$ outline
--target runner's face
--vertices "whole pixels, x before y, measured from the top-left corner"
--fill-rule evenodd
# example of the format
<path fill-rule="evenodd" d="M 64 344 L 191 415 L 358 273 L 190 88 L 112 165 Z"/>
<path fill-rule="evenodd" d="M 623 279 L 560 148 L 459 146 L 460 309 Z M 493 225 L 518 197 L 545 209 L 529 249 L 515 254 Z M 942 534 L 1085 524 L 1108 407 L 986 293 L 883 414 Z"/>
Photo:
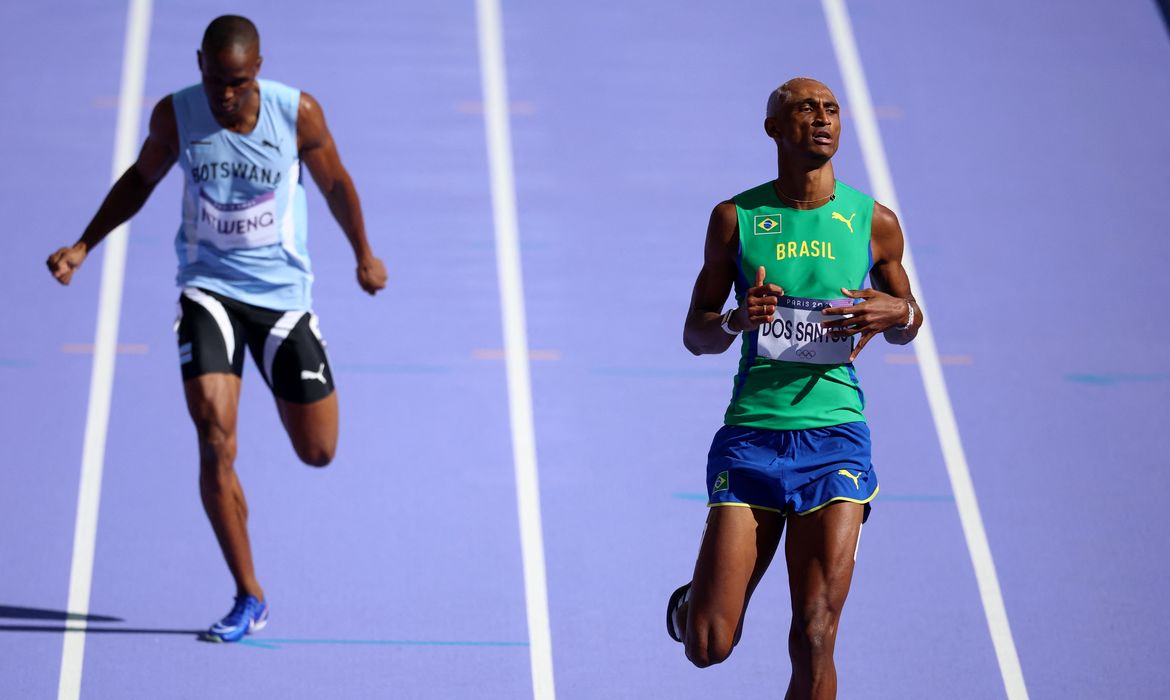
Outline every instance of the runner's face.
<path fill-rule="evenodd" d="M 199 51 L 199 61 L 202 74 L 202 82 L 212 114 L 219 120 L 230 123 L 241 120 L 244 107 L 249 105 L 257 90 L 256 77 L 260 69 L 261 59 L 256 48 L 229 47 L 212 56 Z"/>
<path fill-rule="evenodd" d="M 838 149 L 840 131 L 839 106 L 833 93 L 825 86 L 813 81 L 802 81 L 793 86 L 791 93 L 776 115 L 766 120 L 766 129 L 783 151 L 804 153 L 828 161 Z"/>

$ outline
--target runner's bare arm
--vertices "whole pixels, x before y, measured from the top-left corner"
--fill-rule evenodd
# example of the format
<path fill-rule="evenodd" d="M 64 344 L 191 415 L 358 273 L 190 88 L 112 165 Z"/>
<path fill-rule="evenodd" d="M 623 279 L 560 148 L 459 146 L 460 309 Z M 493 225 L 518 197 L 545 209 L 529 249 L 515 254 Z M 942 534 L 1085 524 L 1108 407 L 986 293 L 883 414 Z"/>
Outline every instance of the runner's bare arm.
<path fill-rule="evenodd" d="M 90 251 L 97 245 L 115 228 L 129 219 L 140 210 L 150 195 L 178 158 L 178 142 L 177 129 L 171 97 L 169 95 L 157 103 L 152 112 L 148 135 L 136 160 L 114 184 L 79 240 L 71 246 L 63 247 L 48 257 L 47 265 L 52 275 L 63 285 L 69 284 L 75 271 L 81 266 Z"/>
<path fill-rule="evenodd" d="M 887 342 L 900 345 L 910 343 L 916 336 L 924 318 L 921 310 L 913 296 L 908 276 L 902 264 L 905 242 L 896 214 L 876 201 L 871 233 L 871 241 L 874 263 L 870 275 L 873 287 L 898 299 L 898 316 L 891 325 L 883 331 Z M 894 326 L 905 324 L 909 314 L 907 303 L 914 308 L 913 321 L 906 330 L 898 330 Z"/>
<path fill-rule="evenodd" d="M 704 262 L 696 280 L 684 328 L 684 346 L 695 355 L 723 353 L 736 338 L 720 328 L 723 305 L 734 286 L 738 251 L 738 220 L 734 202 L 726 201 L 718 204 L 712 212 L 705 241 Z M 778 285 L 764 283 L 764 268 L 760 267 L 754 284 L 748 291 L 743 304 L 738 306 L 729 323 L 731 330 L 752 332 L 764 321 L 771 320 L 778 297 L 784 293 Z"/>
<path fill-rule="evenodd" d="M 846 296 L 862 301 L 851 306 L 825 309 L 821 312 L 828 317 L 847 315 L 851 317 L 822 322 L 823 326 L 834 330 L 837 337 L 862 334 L 848 361 L 853 361 L 872 337 L 882 332 L 889 343 L 905 344 L 913 340 L 922 322 L 921 311 L 913 298 L 908 277 L 902 265 L 904 240 L 896 215 L 882 204 L 876 203 L 871 230 L 871 247 L 874 263 L 869 275 L 874 288 L 859 290 L 841 289 Z M 905 324 L 910 316 L 909 305 L 914 307 L 914 320 L 908 329 L 898 330 L 896 326 Z"/>
<path fill-rule="evenodd" d="M 357 263 L 357 279 L 362 289 L 372 295 L 386 286 L 387 274 L 383 262 L 374 255 L 367 239 L 359 198 L 352 179 L 342 163 L 333 138 L 328 128 L 320 104 L 309 94 L 302 91 L 298 110 L 297 133 L 299 154 L 327 202 L 333 216 L 351 244 Z"/>

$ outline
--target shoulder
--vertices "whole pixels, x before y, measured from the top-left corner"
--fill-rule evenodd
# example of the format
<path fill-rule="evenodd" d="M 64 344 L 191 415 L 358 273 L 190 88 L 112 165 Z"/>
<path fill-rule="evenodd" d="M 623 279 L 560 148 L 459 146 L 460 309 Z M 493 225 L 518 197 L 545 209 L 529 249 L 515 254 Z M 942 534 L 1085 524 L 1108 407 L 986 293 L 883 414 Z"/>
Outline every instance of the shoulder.
<path fill-rule="evenodd" d="M 195 97 L 206 99 L 203 90 L 201 83 L 196 83 L 177 90 L 167 97 L 180 102 L 185 102 Z"/>
<path fill-rule="evenodd" d="M 297 132 L 302 138 L 307 136 L 311 142 L 325 137 L 328 132 L 320 103 L 308 92 L 300 91 L 296 111 Z"/>
<path fill-rule="evenodd" d="M 904 239 L 897 216 L 892 210 L 875 201 L 871 231 L 872 254 L 875 262 L 889 261 L 893 260 L 900 261 L 904 251 Z"/>
<path fill-rule="evenodd" d="M 871 196 L 860 190 L 839 179 L 836 181 L 837 191 L 839 195 L 858 197 L 866 199 L 873 199 Z"/>
<path fill-rule="evenodd" d="M 737 243 L 738 227 L 738 208 L 733 200 L 725 200 L 717 204 L 712 211 L 710 218 L 707 235 L 708 244 L 719 244 L 723 246 Z"/>
<path fill-rule="evenodd" d="M 174 95 L 167 95 L 158 101 L 152 110 L 149 123 L 149 132 L 152 137 L 165 139 L 168 143 L 173 141 L 177 144 L 178 128 Z"/>
<path fill-rule="evenodd" d="M 201 84 L 197 83 L 176 91 L 160 100 L 155 109 L 156 113 L 165 103 L 167 108 L 172 114 L 173 118 L 180 119 L 190 119 L 191 111 L 197 100 L 207 100 Z"/>
<path fill-rule="evenodd" d="M 712 212 L 712 220 L 717 220 L 723 223 L 735 223 L 737 220 L 737 206 L 734 200 L 725 200 L 716 204 Z"/>
<path fill-rule="evenodd" d="M 318 100 L 311 94 L 305 91 L 299 91 L 297 109 L 299 117 L 311 117 L 319 119 L 322 112 L 321 106 Z"/>
<path fill-rule="evenodd" d="M 892 210 L 878 202 L 874 201 L 873 214 L 872 231 L 874 236 L 892 235 L 894 234 L 901 235 L 900 225 L 897 216 Z"/>
<path fill-rule="evenodd" d="M 727 203 L 746 209 L 750 209 L 766 205 L 773 202 L 776 198 L 772 180 L 762 184 L 741 192 L 730 199 Z"/>
<path fill-rule="evenodd" d="M 295 124 L 298 118 L 298 110 L 301 91 L 280 82 L 264 79 L 259 79 L 261 98 L 265 103 L 273 107 L 283 115 L 285 121 L 291 125 Z"/>
<path fill-rule="evenodd" d="M 296 100 L 302 92 L 301 90 L 278 81 L 263 79 L 257 79 L 263 95 L 277 99 L 283 102 L 291 102 L 295 104 Z"/>

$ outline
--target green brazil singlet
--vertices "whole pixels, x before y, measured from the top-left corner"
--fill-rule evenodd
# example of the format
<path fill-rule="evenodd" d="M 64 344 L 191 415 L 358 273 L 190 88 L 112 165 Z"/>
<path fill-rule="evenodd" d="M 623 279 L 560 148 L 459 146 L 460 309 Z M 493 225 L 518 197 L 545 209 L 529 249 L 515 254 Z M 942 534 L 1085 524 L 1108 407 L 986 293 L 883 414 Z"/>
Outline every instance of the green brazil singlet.
<path fill-rule="evenodd" d="M 781 203 L 771 181 L 733 197 L 737 209 L 740 246 L 735 295 L 741 305 L 749 288 L 755 284 L 758 267 L 766 267 L 765 281 L 784 288 L 783 303 L 824 305 L 811 300 L 838 300 L 844 298 L 840 288 L 861 289 L 872 263 L 870 240 L 874 200 L 838 180 L 833 199 L 816 209 L 798 210 Z M 743 334 L 740 364 L 724 423 L 778 430 L 802 430 L 864 420 L 864 397 L 851 363 L 825 364 L 774 359 L 761 356 L 761 334 L 776 333 L 776 326 L 763 325 L 754 332 Z M 823 345 L 819 324 L 796 322 L 798 333 L 815 333 Z M 779 319 L 780 334 L 784 333 L 784 321 Z M 793 328 L 790 320 L 788 330 L 791 337 Z M 839 341 L 851 347 L 851 341 Z"/>

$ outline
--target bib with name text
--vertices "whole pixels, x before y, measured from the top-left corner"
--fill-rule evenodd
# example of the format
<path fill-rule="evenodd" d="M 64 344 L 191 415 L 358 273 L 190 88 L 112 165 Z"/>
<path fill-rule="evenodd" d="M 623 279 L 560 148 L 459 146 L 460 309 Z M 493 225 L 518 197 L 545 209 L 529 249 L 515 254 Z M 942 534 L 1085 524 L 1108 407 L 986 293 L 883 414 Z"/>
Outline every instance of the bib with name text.
<path fill-rule="evenodd" d="M 838 299 L 828 300 L 781 296 L 775 310 L 772 321 L 761 324 L 757 330 L 757 356 L 767 359 L 814 364 L 846 364 L 853 349 L 853 337 L 837 339 L 831 338 L 829 330 L 820 325 L 822 321 L 843 318 L 839 316 L 825 316 L 820 310 L 829 307 L 852 306 L 853 299 Z"/>

